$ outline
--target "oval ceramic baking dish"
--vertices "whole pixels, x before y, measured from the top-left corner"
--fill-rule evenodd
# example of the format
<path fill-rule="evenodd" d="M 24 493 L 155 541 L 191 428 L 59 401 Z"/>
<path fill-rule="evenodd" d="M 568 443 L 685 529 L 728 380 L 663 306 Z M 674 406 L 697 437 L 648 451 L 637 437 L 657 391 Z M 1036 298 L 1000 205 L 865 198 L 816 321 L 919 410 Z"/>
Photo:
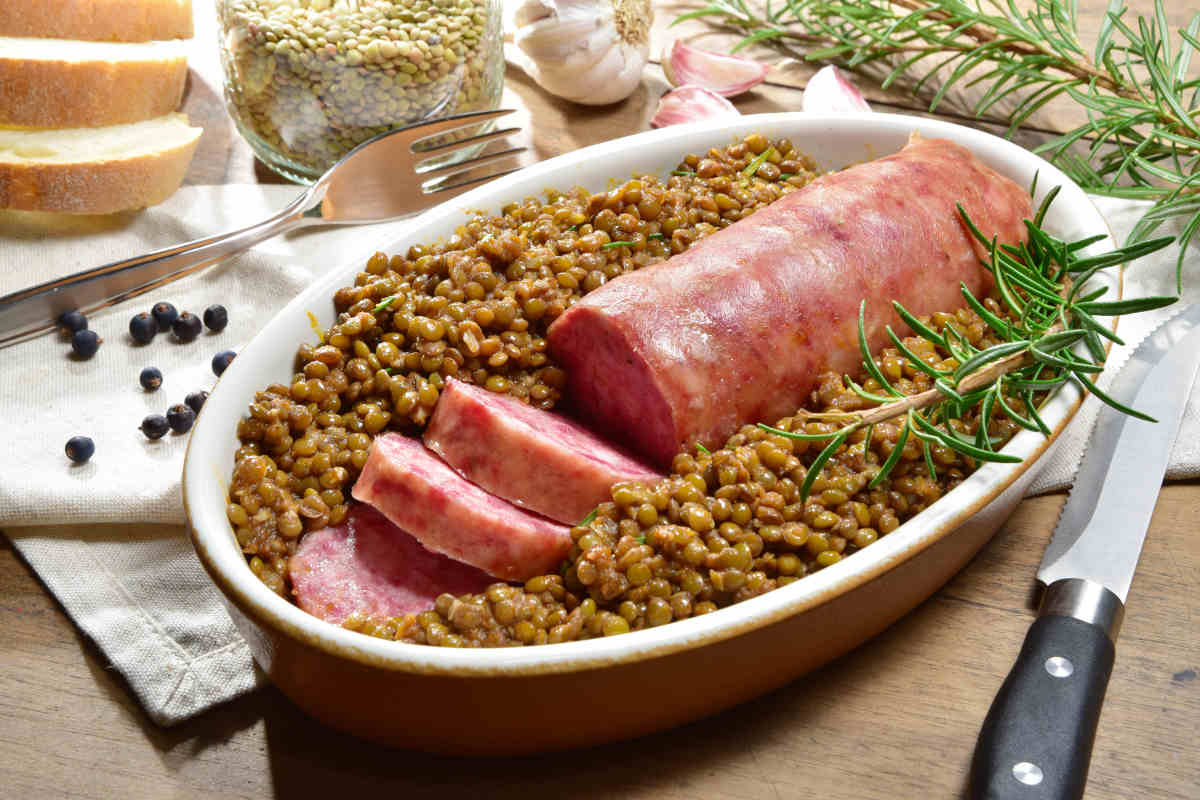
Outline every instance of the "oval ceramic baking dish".
<path fill-rule="evenodd" d="M 939 588 L 985 544 L 1027 490 L 1039 460 L 1077 411 L 1081 395 L 1070 386 L 1049 399 L 1043 412 L 1052 437 L 1022 432 L 1004 450 L 1024 458 L 1020 464 L 986 464 L 937 503 L 867 549 L 795 583 L 712 614 L 616 637 L 536 647 L 468 650 L 419 646 L 375 639 L 325 623 L 275 595 L 252 574 L 224 514 L 238 422 L 257 389 L 290 378 L 296 346 L 313 337 L 308 311 L 325 327 L 333 322 L 332 292 L 350 283 L 372 251 L 396 252 L 450 234 L 469 208 L 495 210 L 506 202 L 540 193 L 545 187 L 581 185 L 597 191 L 634 172 L 668 173 L 686 152 L 701 152 L 752 132 L 790 139 L 826 170 L 898 151 L 912 132 L 962 143 L 995 170 L 1027 187 L 1038 173 L 1038 193 L 1063 186 L 1045 225 L 1065 239 L 1108 231 L 1104 220 L 1085 195 L 1065 175 L 1025 149 L 989 134 L 939 121 L 884 114 L 826 115 L 770 114 L 653 131 L 575 151 L 491 183 L 408 222 L 387 228 L 381 238 L 288 304 L 239 354 L 208 400 L 191 437 L 184 471 L 184 495 L 192 539 L 201 561 L 225 597 L 232 617 L 271 680 L 299 706 L 336 728 L 385 743 L 440 752 L 502 754 L 576 747 L 664 729 L 720 710 L 775 688 L 841 655 L 894 622 Z M 1092 245 L 1094 253 L 1113 248 L 1112 238 Z"/>

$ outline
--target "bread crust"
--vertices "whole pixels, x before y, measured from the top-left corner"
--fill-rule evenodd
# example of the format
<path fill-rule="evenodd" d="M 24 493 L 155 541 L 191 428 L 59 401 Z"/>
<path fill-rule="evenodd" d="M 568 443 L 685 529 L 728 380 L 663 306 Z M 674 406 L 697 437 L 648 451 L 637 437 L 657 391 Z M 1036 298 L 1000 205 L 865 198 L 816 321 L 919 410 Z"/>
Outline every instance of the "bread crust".
<path fill-rule="evenodd" d="M 105 214 L 146 207 L 163 201 L 178 189 L 197 146 L 200 134 L 198 128 L 191 139 L 178 145 L 149 154 L 94 162 L 51 163 L 43 162 L 0 163 L 0 208 L 82 214 Z"/>
<path fill-rule="evenodd" d="M 193 37 L 192 0 L 1 0 L 0 5 L 0 36 L 76 39 L 80 40 L 136 42 Z"/>
<path fill-rule="evenodd" d="M 6 58 L 0 56 L 0 125 L 36 128 L 98 127 L 136 122 L 165 115 L 175 110 L 181 102 L 187 75 L 186 57 L 182 54 L 176 57 L 121 61 L 76 61 Z"/>

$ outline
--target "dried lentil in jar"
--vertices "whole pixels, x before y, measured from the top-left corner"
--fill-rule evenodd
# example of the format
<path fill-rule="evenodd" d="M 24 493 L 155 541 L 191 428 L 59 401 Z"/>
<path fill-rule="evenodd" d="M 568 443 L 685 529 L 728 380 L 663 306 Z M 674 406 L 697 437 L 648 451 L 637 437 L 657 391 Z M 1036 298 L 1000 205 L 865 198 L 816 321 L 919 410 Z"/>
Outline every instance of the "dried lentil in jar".
<path fill-rule="evenodd" d="M 497 107 L 503 83 L 504 60 L 500 32 L 501 5 L 497 0 L 219 0 L 217 6 L 221 28 L 220 49 L 224 69 L 227 106 L 240 130 L 264 162 L 289 178 L 312 181 L 357 145 L 385 131 L 434 117 Z"/>

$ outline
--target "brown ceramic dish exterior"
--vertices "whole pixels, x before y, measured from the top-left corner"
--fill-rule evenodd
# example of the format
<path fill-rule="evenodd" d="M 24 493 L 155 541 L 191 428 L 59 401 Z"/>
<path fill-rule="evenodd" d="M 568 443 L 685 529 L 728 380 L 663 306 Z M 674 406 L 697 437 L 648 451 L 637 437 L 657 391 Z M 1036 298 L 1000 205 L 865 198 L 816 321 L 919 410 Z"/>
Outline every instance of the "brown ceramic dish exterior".
<path fill-rule="evenodd" d="M 1017 465 L 987 465 L 921 515 L 861 553 L 794 584 L 714 614 L 608 639 L 531 648 L 461 651 L 376 640 L 335 627 L 308 616 L 259 584 L 242 558 L 224 516 L 224 494 L 235 441 L 232 429 L 254 391 L 288 369 L 291 354 L 309 326 L 303 312 L 323 308 L 335 287 L 358 269 L 366 253 L 296 299 L 240 354 L 206 404 L 189 445 L 183 484 L 192 542 L 259 663 L 283 693 L 315 717 L 344 731 L 387 744 L 445 753 L 516 754 L 583 746 L 657 731 L 722 710 L 784 684 L 841 655 L 884 629 L 932 594 L 979 551 L 1019 501 L 1035 475 L 1037 461 L 1070 421 L 1082 400 L 1077 393 L 1062 392 L 1048 403 L 1049 439 L 1022 433 L 1008 448 L 1026 459 Z M 419 228 L 396 231 L 382 248 L 390 251 L 443 234 L 464 208 L 491 207 L 549 185 L 579 182 L 599 189 L 610 176 L 671 168 L 681 153 L 700 150 L 753 130 L 789 137 L 823 164 L 840 164 L 897 148 L 911 130 L 961 141 L 999 171 L 1023 182 L 1040 170 L 1040 187 L 1064 183 L 1056 227 L 1070 237 L 1105 230 L 1103 220 L 1079 189 L 1050 166 L 1014 145 L 959 126 L 890 115 L 829 117 L 777 114 L 645 134 L 569 154 L 483 188 L 452 208 L 430 211 Z"/>

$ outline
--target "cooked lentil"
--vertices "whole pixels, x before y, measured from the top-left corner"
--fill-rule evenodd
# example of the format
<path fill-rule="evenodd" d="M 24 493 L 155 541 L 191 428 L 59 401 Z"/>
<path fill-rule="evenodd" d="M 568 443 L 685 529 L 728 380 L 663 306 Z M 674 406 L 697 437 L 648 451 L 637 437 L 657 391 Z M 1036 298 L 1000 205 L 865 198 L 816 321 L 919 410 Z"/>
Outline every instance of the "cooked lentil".
<path fill-rule="evenodd" d="M 545 329 L 576 299 L 614 277 L 661 260 L 813 179 L 815 167 L 789 144 L 756 134 L 728 147 L 686 157 L 667 180 L 642 175 L 597 195 L 580 189 L 510 204 L 496 217 L 477 216 L 438 245 L 414 246 L 404 255 L 373 254 L 353 283 L 333 296 L 338 320 L 317 345 L 300 345 L 292 381 L 260 391 L 238 427 L 239 440 L 227 514 L 254 573 L 277 593 L 287 595 L 287 561 L 304 532 L 339 523 L 347 513 L 348 494 L 375 434 L 388 429 L 417 433 L 428 419 L 446 377 L 453 376 L 549 409 L 557 402 L 565 375 L 545 356 Z M 656 485 L 618 484 L 590 522 L 572 531 L 575 543 L 560 574 L 539 576 L 518 587 L 498 582 L 479 595 L 439 598 L 435 608 L 418 615 L 387 620 L 352 617 L 345 626 L 372 635 L 418 643 L 457 646 L 537 644 L 616 634 L 703 614 L 797 580 L 873 543 L 956 485 L 974 466 L 952 451 L 932 448 L 937 480 L 931 478 L 918 442 L 910 437 L 892 474 L 872 490 L 866 486 L 899 441 L 899 422 L 882 423 L 852 436 L 818 476 L 806 503 L 798 495 L 808 466 L 821 448 L 745 426 L 720 451 L 678 455 L 668 478 Z M 864 404 L 835 374 L 824 375 L 810 405 L 814 411 L 854 411 Z M 880 368 L 906 393 L 930 389 L 928 376 L 890 348 L 879 355 Z M 932 315 L 930 326 L 955 325 L 972 343 L 986 344 L 988 329 L 973 311 Z M 816 433 L 834 428 L 801 413 L 777 422 L 779 428 Z M 949 356 L 921 338 L 905 343 L 933 366 L 950 366 Z M 1008 437 L 1016 425 L 997 417 L 993 436 Z M 763 152 L 771 169 L 743 170 Z"/>

